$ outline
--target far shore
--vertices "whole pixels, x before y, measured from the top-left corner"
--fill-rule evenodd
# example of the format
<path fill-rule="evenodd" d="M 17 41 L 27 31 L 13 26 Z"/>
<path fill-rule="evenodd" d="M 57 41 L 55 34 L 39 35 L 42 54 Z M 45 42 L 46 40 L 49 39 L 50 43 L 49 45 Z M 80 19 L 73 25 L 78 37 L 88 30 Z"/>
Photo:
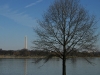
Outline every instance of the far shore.
<path fill-rule="evenodd" d="M 45 56 L 16 56 L 4 55 L 0 55 L 0 59 L 5 58 L 9 58 L 7 59 L 12 58 L 21 58 L 23 59 L 26 58 L 24 59 L 28 58 L 26 59 L 31 58 L 45 58 Z"/>
<path fill-rule="evenodd" d="M 18 56 L 10 55 L 12 56 L 8 55 L 0 55 L 0 59 L 28 59 L 41 58 L 45 58 L 47 56 Z M 70 56 L 66 58 L 79 58 L 76 56 L 72 56 L 74 57 Z M 57 57 L 52 57 L 55 58 L 59 58 Z M 91 56 L 90 58 L 92 58 Z"/>

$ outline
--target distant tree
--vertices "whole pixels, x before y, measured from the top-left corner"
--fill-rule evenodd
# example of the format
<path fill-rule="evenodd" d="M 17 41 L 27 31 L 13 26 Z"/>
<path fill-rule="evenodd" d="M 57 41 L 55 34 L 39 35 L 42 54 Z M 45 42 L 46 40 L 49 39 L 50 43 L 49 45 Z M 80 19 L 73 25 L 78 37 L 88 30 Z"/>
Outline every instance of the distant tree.
<path fill-rule="evenodd" d="M 13 55 L 14 51 L 13 50 L 9 50 L 7 51 L 8 55 Z"/>
<path fill-rule="evenodd" d="M 39 28 L 35 29 L 35 31 L 39 37 L 38 38 L 37 40 L 33 42 L 35 44 L 34 48 L 37 49 L 42 50 L 46 50 L 54 52 L 56 54 L 52 54 L 48 55 L 46 61 L 51 58 L 51 57 L 56 56 L 62 59 L 62 75 L 66 75 L 66 60 L 68 55 L 72 53 L 73 53 L 74 49 L 79 50 L 93 50 L 94 46 L 95 48 L 95 43 L 97 38 L 96 29 L 96 21 L 95 16 L 89 14 L 85 8 L 81 6 L 78 0 L 55 0 L 55 2 L 51 5 L 47 11 L 43 16 L 43 20 L 39 21 Z"/>
<path fill-rule="evenodd" d="M 0 51 L 2 51 L 2 48 L 0 48 Z"/>
<path fill-rule="evenodd" d="M 30 51 L 29 53 L 28 49 L 22 49 L 18 52 L 20 52 L 20 55 L 25 56 L 26 56 L 30 55 Z"/>
<path fill-rule="evenodd" d="M 20 52 L 21 51 L 17 50 L 15 51 L 14 51 L 13 55 L 18 56 L 20 56 Z"/>

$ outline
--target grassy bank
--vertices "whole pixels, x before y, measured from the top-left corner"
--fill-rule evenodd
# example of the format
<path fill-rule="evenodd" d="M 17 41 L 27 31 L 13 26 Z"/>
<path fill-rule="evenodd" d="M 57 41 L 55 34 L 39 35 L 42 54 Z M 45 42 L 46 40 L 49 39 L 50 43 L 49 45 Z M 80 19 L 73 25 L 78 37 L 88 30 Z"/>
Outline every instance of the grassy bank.
<path fill-rule="evenodd" d="M 45 58 L 47 56 L 20 56 L 8 55 L 0 55 L 0 59 L 25 59 L 38 58 Z M 65 57 L 68 58 L 79 58 L 76 56 L 67 56 L 69 57 Z M 95 57 L 100 57 L 100 56 L 92 56 Z M 59 58 L 57 57 L 52 57 L 55 58 Z M 90 56 L 86 56 L 84 57 L 88 57 Z M 79 57 L 81 57 L 80 55 Z"/>
<path fill-rule="evenodd" d="M 45 58 L 45 56 L 16 56 L 10 55 L 12 56 L 8 55 L 0 55 L 0 59 L 4 58 L 8 59 L 6 58 Z"/>

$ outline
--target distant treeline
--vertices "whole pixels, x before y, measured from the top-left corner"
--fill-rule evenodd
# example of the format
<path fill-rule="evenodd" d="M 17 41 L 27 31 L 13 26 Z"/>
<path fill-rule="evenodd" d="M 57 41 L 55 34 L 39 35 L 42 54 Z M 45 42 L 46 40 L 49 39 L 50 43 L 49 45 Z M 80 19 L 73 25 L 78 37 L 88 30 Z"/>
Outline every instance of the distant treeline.
<path fill-rule="evenodd" d="M 10 55 L 17 56 L 36 56 L 34 57 L 42 56 L 47 56 L 51 54 L 55 56 L 56 56 L 55 52 L 50 51 L 36 50 L 29 50 L 25 49 L 17 50 L 4 50 L 0 49 L 0 55 L 8 55 L 12 56 Z M 100 52 L 88 52 L 84 51 L 82 52 L 74 51 L 70 54 L 68 55 L 70 56 L 83 57 L 100 57 Z"/>

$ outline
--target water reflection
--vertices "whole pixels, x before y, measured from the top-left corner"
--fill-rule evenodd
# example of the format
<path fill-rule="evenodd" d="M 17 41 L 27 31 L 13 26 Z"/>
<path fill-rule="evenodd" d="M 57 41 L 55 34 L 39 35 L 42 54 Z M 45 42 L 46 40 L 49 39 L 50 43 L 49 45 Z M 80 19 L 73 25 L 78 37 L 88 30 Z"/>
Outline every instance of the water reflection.
<path fill-rule="evenodd" d="M 45 65 L 40 68 L 37 67 L 41 66 L 44 62 L 43 60 L 37 64 L 31 62 L 35 61 L 35 59 L 0 59 L 0 75 L 61 75 L 62 73 L 62 60 L 60 59 L 52 59 L 48 61 Z M 100 75 L 100 58 L 89 58 L 89 60 L 94 62 L 96 65 L 94 65 L 94 66 L 90 64 L 85 60 L 83 58 L 79 58 L 71 59 L 71 58 L 67 60 L 66 65 L 66 69 L 67 67 L 66 71 L 67 75 Z"/>
<path fill-rule="evenodd" d="M 24 75 L 27 75 L 27 59 L 25 59 L 24 62 Z"/>
<path fill-rule="evenodd" d="M 72 64 L 73 68 L 76 68 L 77 64 L 77 59 L 75 58 L 70 58 L 70 64 Z"/>
<path fill-rule="evenodd" d="M 77 60 L 76 58 L 70 58 L 72 64 L 74 64 L 78 61 Z"/>

